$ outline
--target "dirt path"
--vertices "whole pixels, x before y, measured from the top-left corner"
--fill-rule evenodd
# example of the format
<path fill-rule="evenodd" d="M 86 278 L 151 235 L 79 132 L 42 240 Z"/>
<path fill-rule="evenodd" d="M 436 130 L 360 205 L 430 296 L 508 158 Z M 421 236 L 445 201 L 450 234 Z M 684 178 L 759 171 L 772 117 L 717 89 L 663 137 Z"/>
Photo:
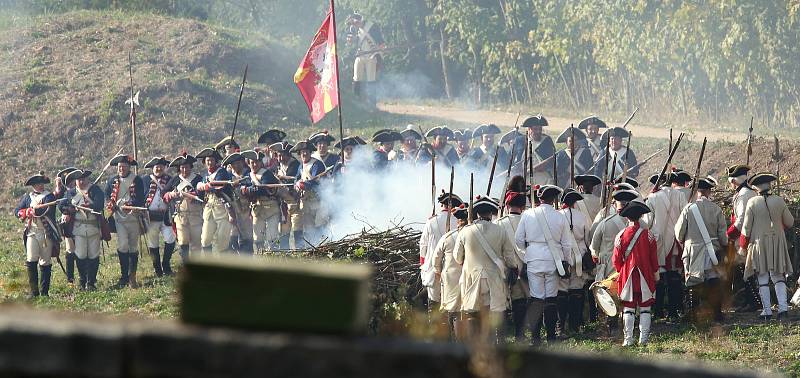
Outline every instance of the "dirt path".
<path fill-rule="evenodd" d="M 517 114 L 509 112 L 489 110 L 471 110 L 455 106 L 439 105 L 434 106 L 402 104 L 380 104 L 379 109 L 389 113 L 437 119 L 447 122 L 460 122 L 472 124 L 493 123 L 499 126 L 507 128 L 513 127 Z M 695 141 L 701 141 L 704 136 L 711 142 L 722 141 L 742 140 L 746 139 L 746 134 L 734 132 L 702 131 L 697 128 L 693 129 L 687 128 L 683 129 L 675 128 L 675 135 L 681 131 L 687 132 L 686 138 Z M 628 127 L 637 137 L 663 138 L 667 139 L 669 135 L 668 129 L 637 124 L 634 120 Z M 569 119 L 546 116 L 550 125 L 557 126 L 548 131 L 551 133 L 558 133 L 571 123 L 576 122 L 580 119 Z M 641 111 L 636 117 L 642 117 Z"/>

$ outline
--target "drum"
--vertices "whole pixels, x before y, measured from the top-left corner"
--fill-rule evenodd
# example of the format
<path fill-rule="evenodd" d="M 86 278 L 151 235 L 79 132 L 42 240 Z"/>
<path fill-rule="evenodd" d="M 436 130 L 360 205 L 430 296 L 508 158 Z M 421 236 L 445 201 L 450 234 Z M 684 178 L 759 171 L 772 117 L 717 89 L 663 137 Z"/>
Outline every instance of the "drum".
<path fill-rule="evenodd" d="M 614 317 L 619 314 L 621 307 L 618 292 L 618 283 L 619 273 L 615 272 L 605 279 L 601 281 L 594 282 L 590 287 L 595 299 L 598 308 L 610 317 Z"/>

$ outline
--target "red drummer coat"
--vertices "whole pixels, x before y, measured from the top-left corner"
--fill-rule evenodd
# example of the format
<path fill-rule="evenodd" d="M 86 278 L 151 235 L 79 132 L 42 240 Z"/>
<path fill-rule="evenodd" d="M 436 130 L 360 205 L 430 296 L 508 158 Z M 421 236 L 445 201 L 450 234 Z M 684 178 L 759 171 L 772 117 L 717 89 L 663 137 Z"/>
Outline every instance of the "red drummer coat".
<path fill-rule="evenodd" d="M 631 223 L 617 235 L 612 258 L 613 265 L 619 274 L 618 290 L 623 306 L 634 308 L 638 306 L 643 307 L 650 306 L 654 303 L 656 286 L 655 273 L 659 270 L 656 240 L 648 229 L 643 229 L 629 256 L 625 259 L 625 253 L 636 232 L 640 227 L 639 222 Z M 625 300 L 623 293 L 627 285 L 631 285 L 629 289 L 633 291 L 632 300 Z"/>

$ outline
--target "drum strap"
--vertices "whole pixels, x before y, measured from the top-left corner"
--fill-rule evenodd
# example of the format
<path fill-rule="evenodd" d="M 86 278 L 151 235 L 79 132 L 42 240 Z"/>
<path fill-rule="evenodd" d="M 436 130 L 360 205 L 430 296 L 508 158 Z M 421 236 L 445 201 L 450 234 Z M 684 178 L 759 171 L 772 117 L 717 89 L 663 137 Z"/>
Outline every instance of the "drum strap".
<path fill-rule="evenodd" d="M 548 246 L 548 248 L 552 256 L 559 275 L 564 276 L 566 272 L 564 270 L 560 249 L 556 246 L 546 219 L 546 214 L 541 206 L 533 209 L 534 217 L 537 221 Z"/>
<path fill-rule="evenodd" d="M 643 230 L 644 229 L 640 227 L 636 232 L 634 235 L 625 252 L 624 259 L 627 260 L 627 259 L 631 253 Z"/>
<path fill-rule="evenodd" d="M 707 252 L 713 264 L 714 265 L 718 265 L 718 260 L 715 252 L 713 246 L 712 241 L 709 235 L 708 231 L 698 207 L 696 203 L 689 206 L 689 208 L 696 222 L 704 243 Z"/>

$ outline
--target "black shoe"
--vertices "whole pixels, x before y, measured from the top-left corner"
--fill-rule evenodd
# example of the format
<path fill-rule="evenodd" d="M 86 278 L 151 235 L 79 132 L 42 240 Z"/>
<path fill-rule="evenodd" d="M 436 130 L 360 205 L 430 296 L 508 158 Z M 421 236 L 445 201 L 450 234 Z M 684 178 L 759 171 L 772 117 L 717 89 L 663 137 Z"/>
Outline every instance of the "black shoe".
<path fill-rule="evenodd" d="M 149 253 L 150 253 L 155 276 L 159 277 L 163 276 L 163 271 L 161 265 L 161 259 L 160 252 L 159 248 L 149 248 Z"/>
<path fill-rule="evenodd" d="M 130 288 L 138 288 L 139 284 L 137 280 L 137 275 L 138 259 L 139 257 L 137 253 L 131 253 L 129 257 L 129 269 L 128 280 Z"/>
<path fill-rule="evenodd" d="M 28 280 L 30 288 L 30 292 L 28 296 L 29 300 L 39 296 L 40 294 L 39 290 L 38 267 L 37 268 L 38 262 L 26 262 L 26 266 L 28 275 Z"/>
<path fill-rule="evenodd" d="M 39 266 L 40 270 L 40 287 L 41 285 L 40 294 L 42 296 L 49 296 L 49 290 L 51 278 L 51 273 L 52 265 Z"/>
<path fill-rule="evenodd" d="M 164 252 L 163 257 L 161 263 L 162 271 L 164 275 L 170 276 L 175 275 L 171 268 L 171 257 L 173 254 L 175 247 L 175 243 L 165 243 L 164 248 Z"/>
<path fill-rule="evenodd" d="M 73 284 L 74 282 L 74 272 L 76 264 L 76 257 L 74 253 L 67 253 L 65 256 L 65 261 L 66 267 L 65 267 L 67 279 L 68 283 Z"/>
<path fill-rule="evenodd" d="M 88 269 L 87 285 L 86 286 L 88 291 L 96 291 L 97 289 L 96 285 L 97 279 L 97 274 L 99 269 L 100 257 L 92 259 L 88 259 L 86 265 Z"/>
<path fill-rule="evenodd" d="M 79 290 L 83 291 L 86 290 L 88 278 L 89 266 L 88 268 L 89 260 L 87 259 L 81 259 L 77 258 L 75 263 L 79 274 Z"/>
<path fill-rule="evenodd" d="M 771 320 L 772 316 L 773 315 L 761 315 L 760 314 L 759 319 L 766 322 L 767 321 Z"/>
<path fill-rule="evenodd" d="M 126 253 L 122 253 L 118 251 L 118 257 L 119 259 L 121 276 L 116 286 L 118 288 L 123 288 L 128 285 L 129 281 L 129 268 L 130 260 L 129 256 L 132 254 Z"/>
<path fill-rule="evenodd" d="M 780 321 L 786 320 L 786 319 L 788 316 L 788 311 L 780 311 L 782 312 L 778 312 L 776 318 L 779 322 Z"/>

